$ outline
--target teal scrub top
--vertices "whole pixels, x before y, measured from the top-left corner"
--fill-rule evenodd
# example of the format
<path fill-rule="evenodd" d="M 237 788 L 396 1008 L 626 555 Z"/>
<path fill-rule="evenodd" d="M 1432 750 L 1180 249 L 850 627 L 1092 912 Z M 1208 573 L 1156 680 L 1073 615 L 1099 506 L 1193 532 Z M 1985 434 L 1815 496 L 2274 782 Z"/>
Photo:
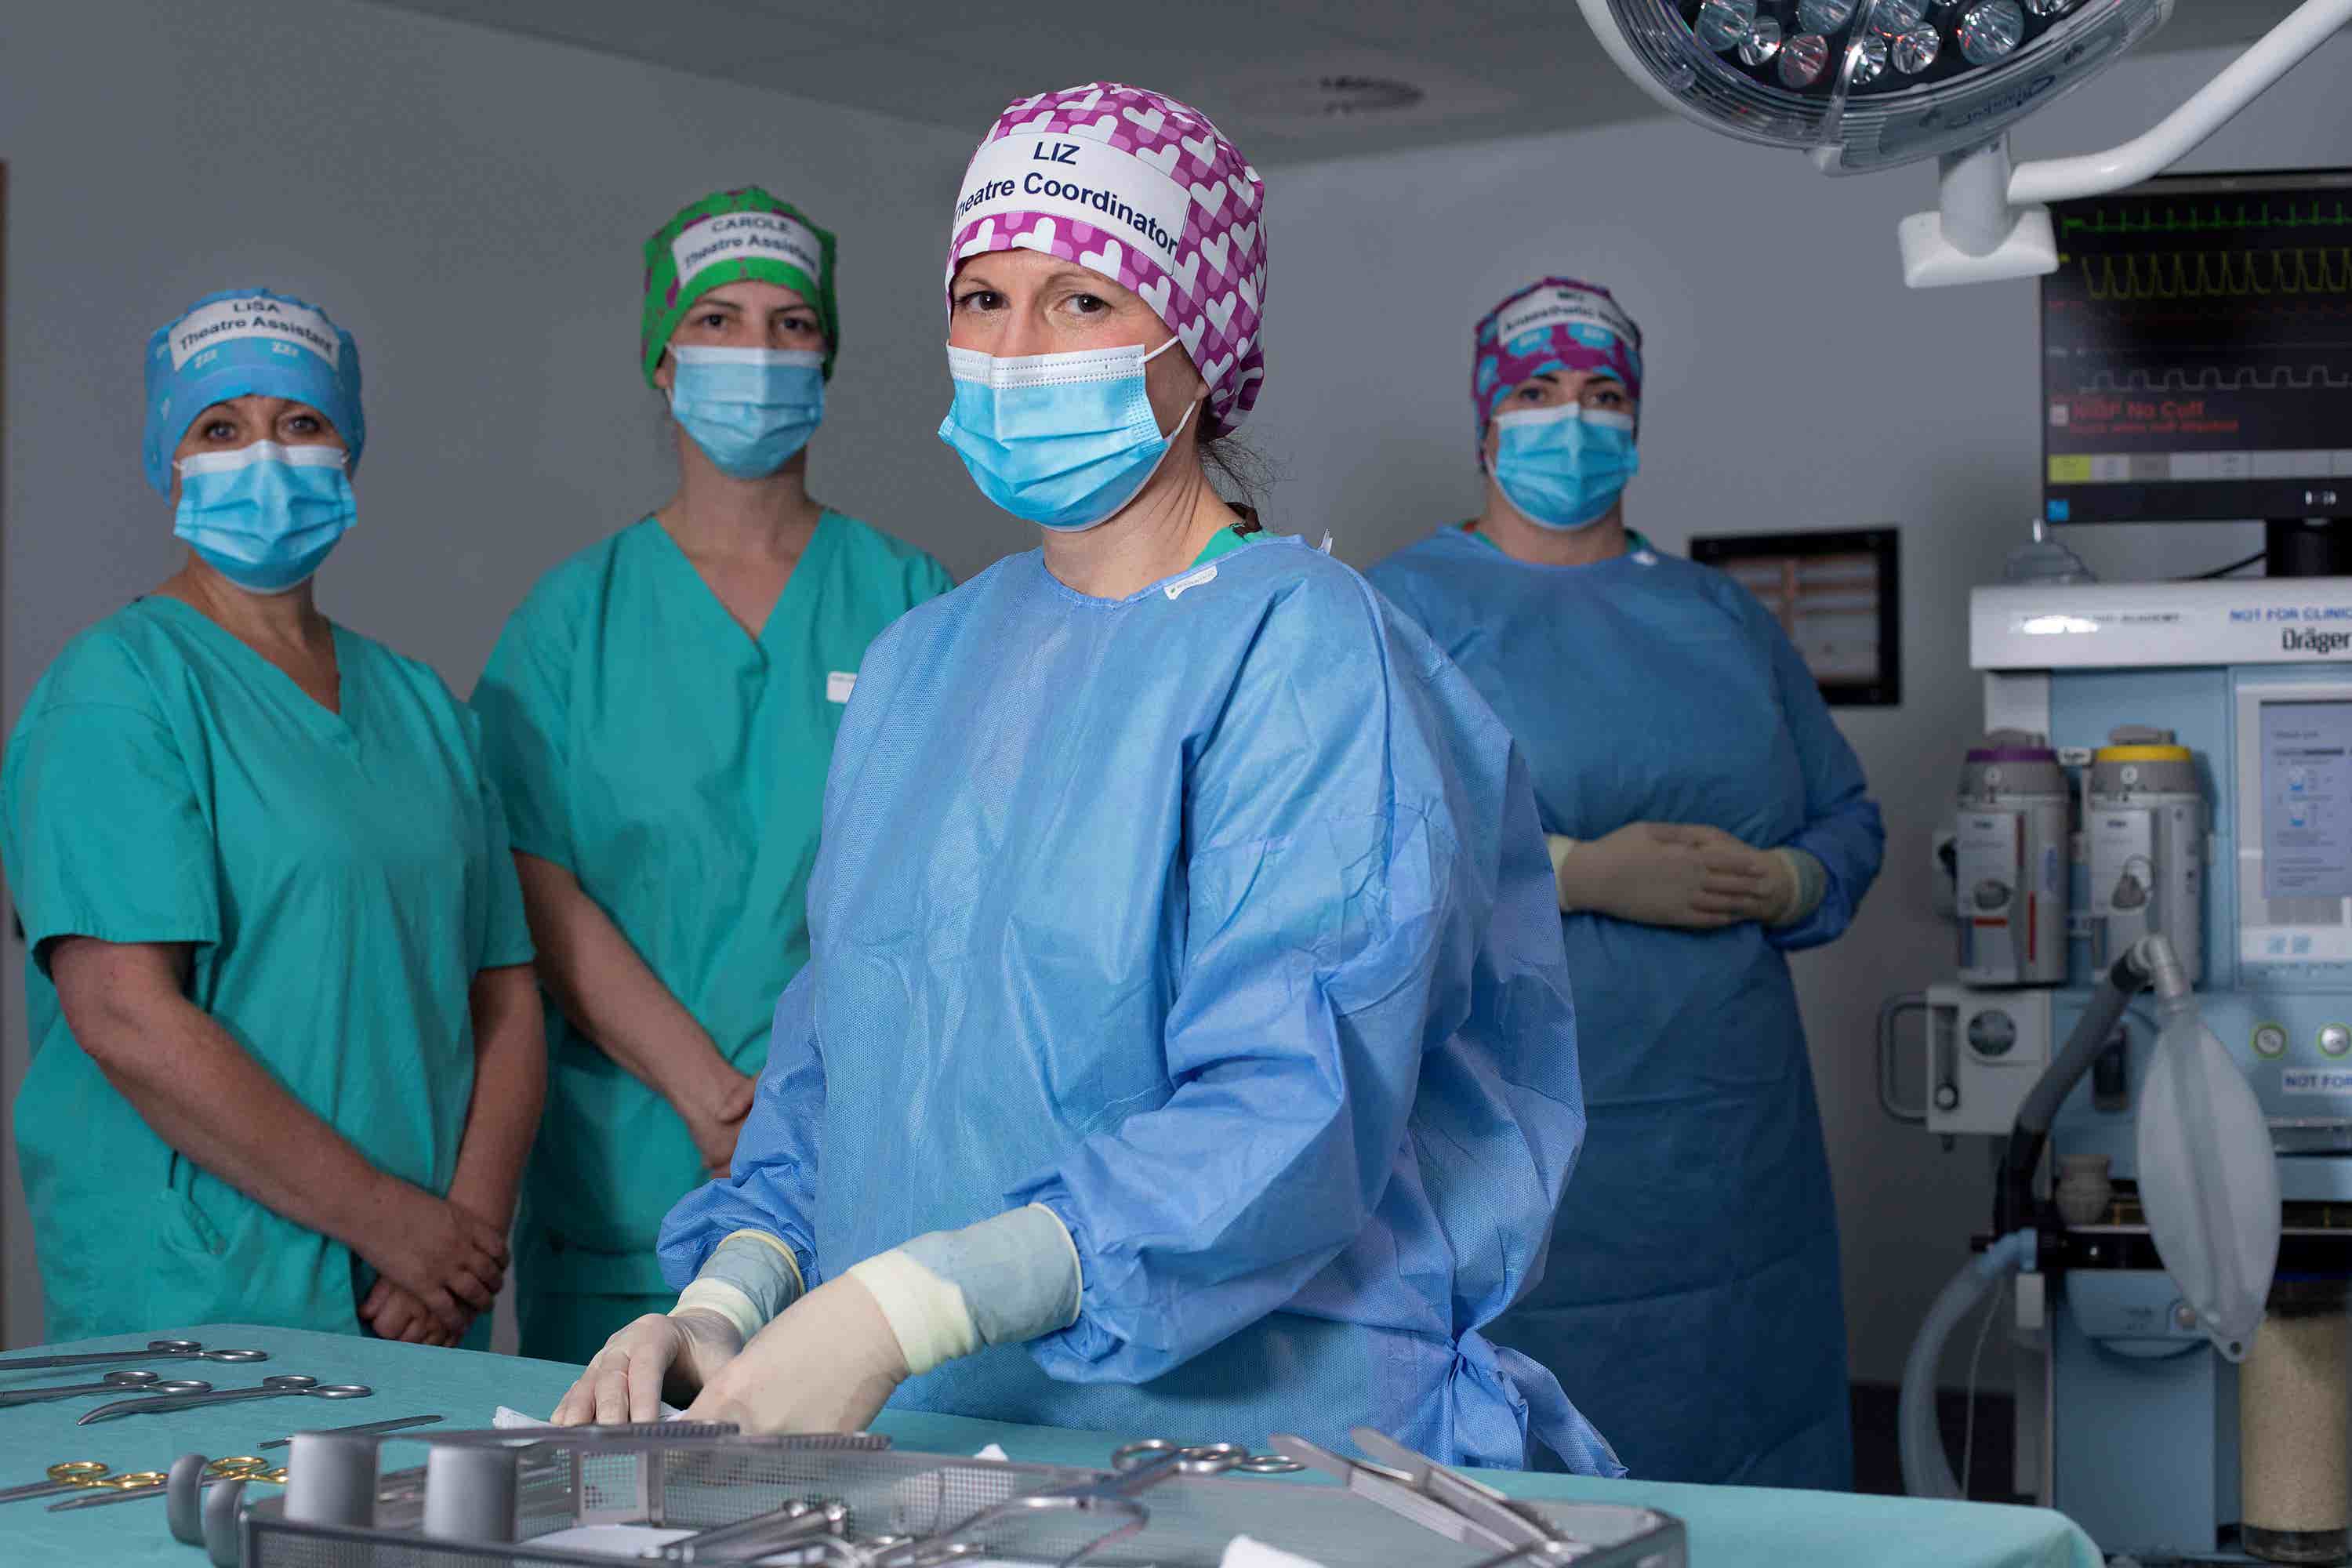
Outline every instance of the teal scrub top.
<path fill-rule="evenodd" d="M 162 1324 L 230 1321 L 357 1333 L 356 1300 L 373 1275 L 339 1243 L 272 1213 L 163 1143 L 74 1040 L 47 971 L 50 942 L 72 934 L 120 943 L 193 943 L 187 994 L 292 1093 L 380 1169 L 440 1194 L 453 1177 L 474 1081 L 471 984 L 480 970 L 530 963 L 532 953 L 501 812 L 483 766 L 478 722 L 429 668 L 336 626 L 340 715 L 192 605 L 161 595 L 137 601 L 76 637 L 36 687 L 0 765 L 0 846 L 28 943 L 27 992 L 34 1057 L 14 1115 L 54 1341 L 139 1331 Z"/>
<path fill-rule="evenodd" d="M 474 697 L 515 849 L 566 868 L 736 1068 L 755 1076 L 763 1065 L 775 1001 L 808 957 L 805 899 L 833 742 L 867 643 L 908 610 L 954 587 L 931 557 L 850 518 L 826 510 L 756 640 L 733 619 L 656 519 L 648 518 L 578 554 L 546 575 L 507 625 Z M 551 1058 L 547 1110 L 527 1179 L 520 1286 L 531 1294 L 668 1294 L 653 1249 L 663 1216 L 707 1176 L 683 1119 L 581 1033 L 550 1000 L 546 1013 Z"/>

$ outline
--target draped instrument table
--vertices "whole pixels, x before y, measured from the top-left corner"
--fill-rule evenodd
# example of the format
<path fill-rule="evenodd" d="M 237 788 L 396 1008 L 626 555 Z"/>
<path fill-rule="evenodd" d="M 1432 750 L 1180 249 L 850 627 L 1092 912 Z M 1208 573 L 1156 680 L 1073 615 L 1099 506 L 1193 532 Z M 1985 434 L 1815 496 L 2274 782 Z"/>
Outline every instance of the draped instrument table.
<path fill-rule="evenodd" d="M 78 1428 L 76 1419 L 106 1401 L 93 1397 L 0 1409 L 0 1487 L 41 1479 L 47 1466 L 62 1460 L 100 1459 L 117 1472 L 161 1468 L 189 1449 L 213 1457 L 256 1452 L 260 1443 L 299 1429 L 437 1412 L 444 1429 L 485 1426 L 499 1404 L 537 1415 L 549 1413 L 579 1370 L 557 1363 L 313 1332 L 219 1324 L 156 1325 L 150 1332 L 41 1347 L 41 1352 L 137 1349 L 154 1338 L 192 1338 L 213 1349 L 257 1348 L 270 1352 L 268 1363 L 241 1365 L 161 1361 L 142 1364 L 165 1377 L 201 1377 L 222 1388 L 250 1385 L 269 1373 L 307 1373 L 325 1382 L 371 1384 L 374 1396 L 357 1400 L 271 1399 L 174 1415 L 134 1416 Z M 1652 1505 L 1685 1521 L 1694 1568 L 2099 1568 L 2101 1558 L 2090 1540 L 2060 1513 L 2033 1509 L 1850 1495 L 1480 1471 L 1479 1478 L 1517 1497 Z M 206 1568 L 203 1552 L 170 1539 L 161 1500 L 60 1513 L 47 1512 L 47 1500 L 0 1504 L 0 1562 L 103 1568 L 134 1564 Z M 994 1441 L 1015 1461 L 1104 1468 L 1113 1447 L 1129 1437 L 1169 1436 L 1216 1441 L 1230 1434 L 1097 1434 L 935 1415 L 886 1411 L 875 1426 L 903 1448 L 966 1456 Z M 394 1434 L 384 1458 L 387 1469 L 422 1464 L 423 1444 Z M 0 1390 L 76 1378 L 65 1371 L 0 1374 Z"/>

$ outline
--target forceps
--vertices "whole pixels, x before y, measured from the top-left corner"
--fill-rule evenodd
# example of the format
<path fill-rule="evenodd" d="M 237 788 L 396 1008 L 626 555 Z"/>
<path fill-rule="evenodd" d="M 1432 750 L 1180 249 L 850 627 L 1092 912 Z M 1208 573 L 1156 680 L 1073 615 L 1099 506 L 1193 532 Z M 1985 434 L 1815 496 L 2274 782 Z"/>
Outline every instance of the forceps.
<path fill-rule="evenodd" d="M 1354 1443 L 1376 1463 L 1349 1460 L 1294 1435 L 1274 1433 L 1268 1441 L 1278 1449 L 1341 1481 L 1348 1489 L 1459 1544 L 1493 1552 L 1473 1568 L 1496 1568 L 1530 1560 L 1562 1563 L 1590 1549 L 1559 1533 L 1542 1518 L 1493 1489 L 1435 1463 L 1372 1428 L 1359 1426 L 1349 1432 Z"/>
<path fill-rule="evenodd" d="M 202 1380 L 166 1380 L 149 1371 L 119 1370 L 106 1373 L 100 1382 L 77 1384 L 51 1384 L 0 1392 L 0 1408 L 74 1397 L 131 1392 L 159 1395 L 184 1395 L 208 1393 L 214 1385 Z"/>
<path fill-rule="evenodd" d="M 283 1374 L 266 1377 L 260 1384 L 247 1389 L 178 1394 L 119 1401 L 88 1413 L 76 1424 L 82 1425 L 135 1414 L 166 1413 L 227 1403 L 285 1396 L 310 1396 L 336 1400 L 367 1397 L 373 1393 L 370 1386 L 356 1384 L 324 1384 L 312 1377 L 298 1374 Z"/>
<path fill-rule="evenodd" d="M 160 1360 L 199 1360 L 227 1363 L 247 1363 L 268 1360 L 268 1352 L 258 1350 L 207 1350 L 197 1342 L 176 1339 L 156 1339 L 143 1350 L 53 1355 L 0 1361 L 0 1373 L 15 1372 Z"/>

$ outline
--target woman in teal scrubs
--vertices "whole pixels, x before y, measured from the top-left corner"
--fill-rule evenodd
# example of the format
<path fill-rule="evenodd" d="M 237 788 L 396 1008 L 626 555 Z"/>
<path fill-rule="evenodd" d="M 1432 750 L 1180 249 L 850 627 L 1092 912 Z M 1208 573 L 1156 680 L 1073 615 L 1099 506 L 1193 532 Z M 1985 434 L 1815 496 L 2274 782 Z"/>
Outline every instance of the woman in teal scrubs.
<path fill-rule="evenodd" d="M 549 1113 L 530 1168 L 519 1264 L 519 1311 L 525 1354 L 584 1363 L 625 1321 L 672 1304 L 654 1249 L 660 1221 L 678 1198 L 729 1165 L 765 1053 L 774 1000 L 809 953 L 804 900 L 832 743 L 867 643 L 903 613 L 954 585 L 936 561 L 810 498 L 806 458 L 839 340 L 832 236 L 764 190 L 717 193 L 685 208 L 647 241 L 641 371 L 667 399 L 677 429 L 679 488 L 656 512 L 561 564 L 540 583 L 507 626 L 475 695 L 538 942 L 551 1063 Z"/>
<path fill-rule="evenodd" d="M 173 577 L 69 643 L 33 691 L 0 771 L 0 846 L 28 943 L 27 989 L 34 1057 L 15 1115 L 53 1342 L 229 1321 L 446 1343 L 483 1341 L 545 1076 L 531 951 L 502 815 L 483 765 L 476 720 L 429 668 L 327 619 L 314 605 L 310 576 L 356 515 L 350 479 L 364 442 L 356 345 L 319 310 L 262 289 L 211 295 L 151 339 L 144 456 L 148 480 L 173 500 L 189 559 Z"/>

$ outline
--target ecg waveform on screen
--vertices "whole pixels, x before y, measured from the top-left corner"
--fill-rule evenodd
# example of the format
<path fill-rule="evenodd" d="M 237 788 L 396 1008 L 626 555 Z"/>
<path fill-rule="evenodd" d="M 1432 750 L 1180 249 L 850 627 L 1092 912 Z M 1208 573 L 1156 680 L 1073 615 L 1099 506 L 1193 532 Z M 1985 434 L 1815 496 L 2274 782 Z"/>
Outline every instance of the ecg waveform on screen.
<path fill-rule="evenodd" d="M 2302 376 L 2290 367 L 2206 366 L 2192 374 L 2179 367 L 2157 369 L 2134 368 L 2121 374 L 2110 368 L 2073 383 L 2073 390 L 2084 394 L 2167 394 L 2179 392 L 2223 392 L 2352 389 L 2352 367 L 2341 374 L 2331 374 L 2327 366 L 2315 364 Z"/>
<path fill-rule="evenodd" d="M 2160 217 L 2150 202 L 2093 209 L 2088 213 L 2070 212 L 2061 219 L 2061 236 L 2196 233 L 2254 229 L 2268 231 L 2303 227 L 2352 227 L 2352 209 L 2342 197 L 2316 196 L 2307 204 L 2294 199 L 2216 200 L 2209 198 L 2166 205 Z"/>
<path fill-rule="evenodd" d="M 2344 296 L 2343 304 L 2352 307 L 2352 246 L 2084 254 L 2071 258 L 2077 264 L 2085 298 L 2103 302 L 2277 297 L 2283 299 Z"/>
<path fill-rule="evenodd" d="M 2162 181 L 2105 197 L 2054 205 L 2060 266 L 2041 285 L 2046 500 L 2054 521 L 2180 521 L 2341 513 L 2336 457 L 2352 447 L 2352 170 L 2316 170 Z"/>

